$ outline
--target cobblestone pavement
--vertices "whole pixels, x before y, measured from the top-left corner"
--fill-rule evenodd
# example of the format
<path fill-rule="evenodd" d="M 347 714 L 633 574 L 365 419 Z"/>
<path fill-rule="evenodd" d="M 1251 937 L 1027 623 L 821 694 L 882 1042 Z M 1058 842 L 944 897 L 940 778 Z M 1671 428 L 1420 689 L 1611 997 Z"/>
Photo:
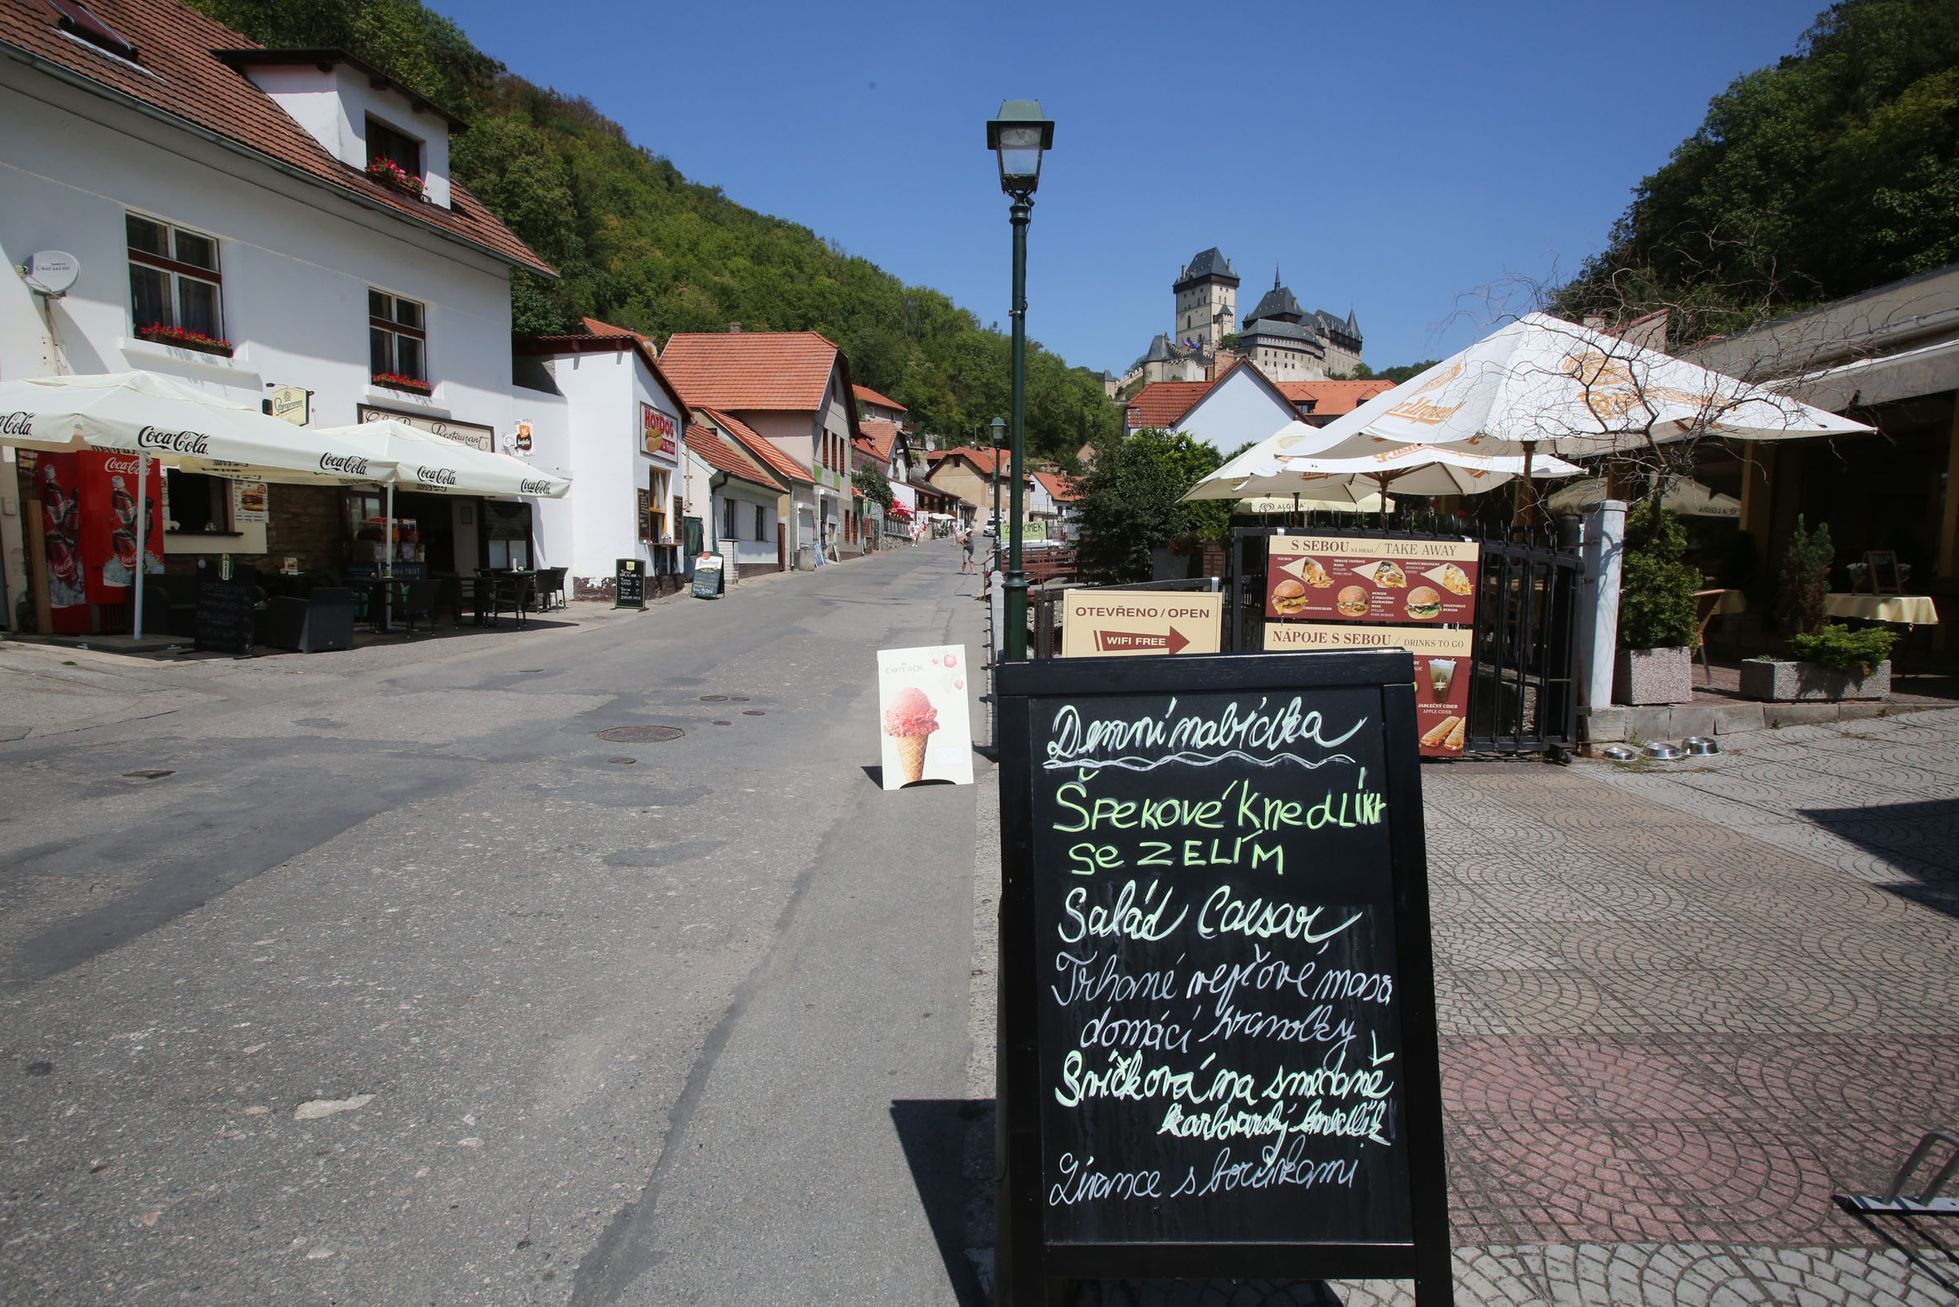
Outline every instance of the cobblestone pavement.
<path fill-rule="evenodd" d="M 1467 763 L 1424 768 L 1458 1304 L 1946 1304 L 1959 1302 L 1959 1229 L 1951 1222 L 1862 1221 L 1837 1208 L 1834 1195 L 1880 1191 L 1922 1132 L 1959 1124 L 1959 710 L 1722 738 L 1726 754 L 1670 764 Z M 1082 1302 L 1412 1304 L 1408 1284 L 1096 1286 Z"/>

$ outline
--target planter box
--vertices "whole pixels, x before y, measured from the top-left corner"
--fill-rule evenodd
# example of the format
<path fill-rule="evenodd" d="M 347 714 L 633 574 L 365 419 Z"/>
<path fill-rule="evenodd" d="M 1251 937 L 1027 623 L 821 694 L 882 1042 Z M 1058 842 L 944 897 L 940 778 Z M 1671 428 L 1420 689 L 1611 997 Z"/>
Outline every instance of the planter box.
<path fill-rule="evenodd" d="M 234 355 L 234 348 L 229 342 L 207 338 L 183 337 L 155 331 L 151 329 L 138 329 L 138 338 L 146 342 L 172 348 L 181 349 L 229 358 Z"/>
<path fill-rule="evenodd" d="M 1741 663 L 1740 691 L 1747 698 L 1769 702 L 1803 702 L 1884 699 L 1890 694 L 1891 662 L 1887 660 L 1862 677 L 1819 664 L 1792 660 L 1769 660 L 1751 659 Z"/>
<path fill-rule="evenodd" d="M 1692 668 L 1691 651 L 1685 646 L 1642 650 L 1619 650 L 1615 666 L 1614 702 L 1627 705 L 1653 705 L 1686 703 L 1692 699 Z"/>

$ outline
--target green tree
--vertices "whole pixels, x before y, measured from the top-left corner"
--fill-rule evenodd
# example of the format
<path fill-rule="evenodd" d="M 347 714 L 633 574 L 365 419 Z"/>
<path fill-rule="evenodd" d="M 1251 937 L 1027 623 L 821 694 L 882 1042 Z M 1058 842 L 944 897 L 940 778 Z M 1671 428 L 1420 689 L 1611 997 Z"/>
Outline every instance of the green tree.
<path fill-rule="evenodd" d="M 1185 493 L 1224 462 L 1216 450 L 1184 433 L 1147 429 L 1128 436 L 1108 435 L 1094 443 L 1092 462 L 1080 482 L 1080 558 L 1083 571 L 1093 580 L 1106 582 L 1147 581 L 1153 573 L 1152 551 L 1186 534 L 1218 535 L 1229 522 L 1229 504 L 1223 501 L 1180 502 Z"/>
<path fill-rule="evenodd" d="M 1555 307 L 1568 318 L 1594 312 L 1622 318 L 1668 307 L 1673 341 L 1736 329 L 1769 314 L 1852 293 L 1959 260 L 1959 7 L 1946 0 L 1846 0 L 1824 11 L 1788 58 L 1736 80 L 1712 101 L 1700 130 L 1677 147 L 1666 164 L 1639 184 L 1608 245 L 1557 298 Z"/>
<path fill-rule="evenodd" d="M 865 466 L 853 470 L 852 483 L 858 494 L 868 501 L 875 503 L 887 511 L 892 507 L 895 498 L 888 479 L 883 471 L 875 467 Z"/>

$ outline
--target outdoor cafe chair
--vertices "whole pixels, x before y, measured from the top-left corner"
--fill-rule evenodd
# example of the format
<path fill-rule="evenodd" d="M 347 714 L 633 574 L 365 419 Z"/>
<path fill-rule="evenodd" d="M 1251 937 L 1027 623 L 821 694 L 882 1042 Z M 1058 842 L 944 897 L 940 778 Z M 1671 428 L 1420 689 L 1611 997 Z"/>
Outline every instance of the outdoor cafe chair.
<path fill-rule="evenodd" d="M 439 582 L 431 579 L 407 582 L 399 606 L 399 614 L 406 624 L 408 637 L 413 638 L 417 619 L 426 618 L 430 631 L 434 628 L 437 617 Z"/>
<path fill-rule="evenodd" d="M 554 567 L 541 570 L 538 574 L 537 593 L 539 610 L 566 607 L 564 583 L 568 569 L 564 567 Z"/>
<path fill-rule="evenodd" d="M 527 615 L 534 605 L 537 577 L 533 572 L 517 573 L 494 573 L 490 613 L 492 624 L 506 610 L 512 612 L 520 626 L 527 624 Z"/>

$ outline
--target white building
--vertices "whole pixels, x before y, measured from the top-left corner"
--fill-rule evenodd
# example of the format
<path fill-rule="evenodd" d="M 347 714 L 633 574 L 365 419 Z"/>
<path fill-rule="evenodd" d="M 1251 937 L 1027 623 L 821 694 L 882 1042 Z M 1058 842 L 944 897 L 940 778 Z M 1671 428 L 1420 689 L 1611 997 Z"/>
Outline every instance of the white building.
<path fill-rule="evenodd" d="M 742 442 L 713 428 L 698 424 L 687 429 L 687 448 L 691 498 L 707 506 L 713 548 L 734 571 L 734 579 L 783 569 L 785 561 L 778 514 L 785 483 L 764 464 L 748 454 Z"/>
<path fill-rule="evenodd" d="M 0 0 L 0 248 L 9 266 L 47 248 L 74 254 L 81 273 L 65 296 L 33 294 L 18 277 L 0 274 L 0 377 L 145 369 L 173 374 L 235 400 L 289 399 L 292 419 L 321 426 L 396 414 L 470 444 L 513 451 L 552 473 L 570 474 L 563 404 L 512 392 L 510 270 L 555 274 L 448 174 L 449 117 L 337 51 L 266 52 L 196 12 L 176 6 L 119 6 L 113 30 L 82 5 Z M 262 501 L 224 481 L 169 475 L 166 548 L 173 570 L 221 553 L 244 565 L 334 568 L 357 560 L 357 526 L 380 512 L 379 493 L 273 485 Z M 529 504 L 402 494 L 396 516 L 416 521 L 414 554 L 433 570 L 502 562 L 545 563 L 569 547 L 532 520 Z M 24 517 L 11 465 L 0 481 L 8 609 L 28 585 Z M 530 421 L 530 451 L 515 449 L 519 418 Z M 389 182 L 390 166 L 419 182 Z"/>
<path fill-rule="evenodd" d="M 570 543 L 569 555 L 559 552 L 554 564 L 568 566 L 567 590 L 575 597 L 610 598 L 619 561 L 631 557 L 643 567 L 649 595 L 677 589 L 691 568 L 692 552 L 703 547 L 706 500 L 690 494 L 683 470 L 687 408 L 659 366 L 649 337 L 587 317 L 581 334 L 535 337 L 517 343 L 516 383 L 563 402 L 573 491 L 564 499 L 537 504 L 547 538 Z M 694 538 L 688 540 L 687 521 L 698 523 Z"/>

